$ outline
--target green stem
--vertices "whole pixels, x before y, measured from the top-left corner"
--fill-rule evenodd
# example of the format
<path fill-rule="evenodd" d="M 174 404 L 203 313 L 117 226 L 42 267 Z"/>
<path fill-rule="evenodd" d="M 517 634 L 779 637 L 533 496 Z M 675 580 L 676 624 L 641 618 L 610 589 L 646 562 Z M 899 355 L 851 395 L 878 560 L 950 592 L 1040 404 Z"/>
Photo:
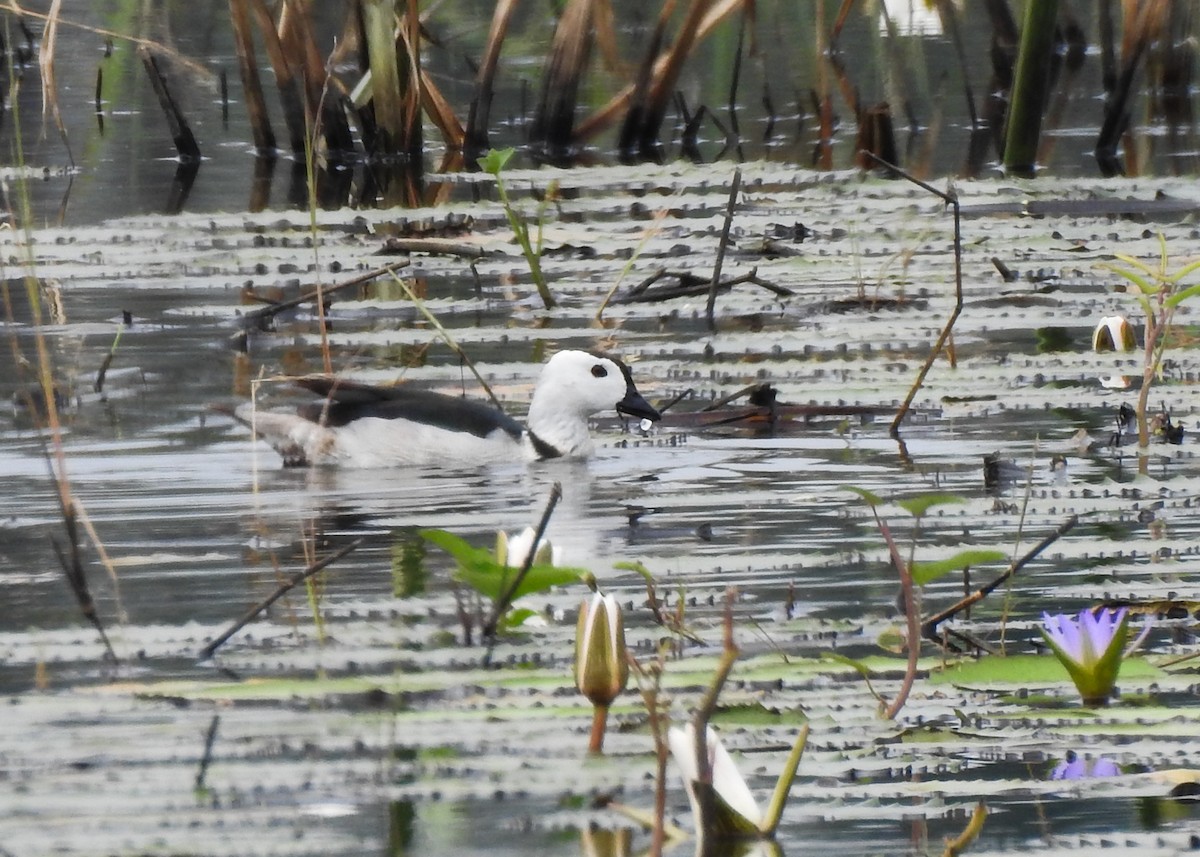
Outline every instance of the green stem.
<path fill-rule="evenodd" d="M 1011 173 L 1032 175 L 1035 166 L 1043 110 L 1048 95 L 1050 68 L 1054 50 L 1054 38 L 1059 0 L 1027 0 L 1007 122 L 1004 156 L 1005 169 Z"/>

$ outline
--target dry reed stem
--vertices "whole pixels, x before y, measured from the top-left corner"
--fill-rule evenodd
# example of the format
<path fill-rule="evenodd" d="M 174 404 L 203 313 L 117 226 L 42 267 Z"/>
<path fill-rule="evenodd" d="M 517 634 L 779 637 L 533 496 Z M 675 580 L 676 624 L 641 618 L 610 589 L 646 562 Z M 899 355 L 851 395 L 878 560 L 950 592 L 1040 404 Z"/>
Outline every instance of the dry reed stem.
<path fill-rule="evenodd" d="M 306 128 L 303 89 L 303 81 L 298 78 L 282 43 L 273 18 L 263 0 L 248 0 L 251 14 L 263 40 L 263 44 L 276 77 L 285 123 L 288 129 L 290 147 L 294 153 L 301 154 L 305 151 Z"/>
<path fill-rule="evenodd" d="M 261 155 L 272 154 L 276 147 L 276 139 L 271 128 L 251 33 L 251 25 L 246 6 L 247 0 L 229 0 L 230 17 L 248 117 L 256 150 Z"/>
<path fill-rule="evenodd" d="M 543 85 L 541 97 L 530 134 L 531 140 L 541 144 L 553 158 L 559 157 L 572 144 L 575 112 L 578 101 L 578 88 L 588 60 L 592 38 L 592 11 L 596 0 L 569 0 L 559 19 L 543 74 Z"/>
<path fill-rule="evenodd" d="M 498 0 L 491 21 L 484 52 L 476 78 L 475 91 L 469 108 L 463 148 L 470 147 L 468 156 L 472 160 L 488 148 L 489 142 L 488 126 L 491 106 L 494 95 L 494 82 L 500 53 L 518 0 Z"/>
<path fill-rule="evenodd" d="M 635 86 L 631 82 L 603 106 L 589 116 L 577 126 L 573 136 L 576 142 L 588 139 L 602 132 L 618 120 L 619 115 L 627 111 L 635 93 Z M 745 0 L 720 0 L 704 15 L 697 26 L 692 40 L 693 44 L 702 41 L 722 22 L 741 7 Z M 653 78 L 657 81 L 669 59 L 665 54 L 655 61 Z"/>
<path fill-rule="evenodd" d="M 419 72 L 421 99 L 425 112 L 440 131 L 447 147 L 453 149 L 463 149 L 466 134 L 452 107 L 423 67 Z"/>
<path fill-rule="evenodd" d="M 42 80 L 42 118 L 44 123 L 48 114 L 53 119 L 55 127 L 66 149 L 71 166 L 75 166 L 64 121 L 59 107 L 55 67 L 55 58 L 58 30 L 62 0 L 54 0 L 47 15 L 42 44 L 38 58 L 40 72 Z"/>

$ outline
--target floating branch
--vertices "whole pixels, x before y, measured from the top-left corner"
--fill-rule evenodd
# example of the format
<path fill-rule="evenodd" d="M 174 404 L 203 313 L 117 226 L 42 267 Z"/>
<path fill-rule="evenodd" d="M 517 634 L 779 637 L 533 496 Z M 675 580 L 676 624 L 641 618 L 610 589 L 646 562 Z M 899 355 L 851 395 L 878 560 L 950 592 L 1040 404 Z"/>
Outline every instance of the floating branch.
<path fill-rule="evenodd" d="M 264 610 L 293 588 L 350 553 L 362 544 L 365 538 L 358 538 L 331 555 L 313 563 L 303 571 L 296 574 L 278 586 L 272 594 L 248 610 L 224 632 L 202 649 L 198 656 L 198 661 L 204 661 L 212 657 L 216 650 Z"/>
<path fill-rule="evenodd" d="M 683 297 L 694 297 L 709 294 L 712 288 L 712 280 L 686 271 L 673 272 L 661 269 L 623 295 L 615 298 L 610 303 L 617 304 L 648 303 L 665 301 Z M 757 268 L 753 268 L 750 273 L 722 280 L 717 285 L 717 292 L 730 291 L 734 286 L 746 283 L 751 283 L 782 297 L 794 296 L 794 291 L 757 276 Z M 674 285 L 666 284 L 654 289 L 650 289 L 655 283 L 671 277 L 677 281 Z"/>
<path fill-rule="evenodd" d="M 279 302 L 247 314 L 242 319 L 243 329 L 262 328 L 278 313 L 312 301 L 321 300 L 336 292 L 362 285 L 381 276 L 393 273 L 397 270 L 407 267 L 410 263 L 408 259 L 403 259 L 365 273 L 331 287 L 316 289 L 290 300 Z M 239 332 L 236 336 L 244 335 Z"/>

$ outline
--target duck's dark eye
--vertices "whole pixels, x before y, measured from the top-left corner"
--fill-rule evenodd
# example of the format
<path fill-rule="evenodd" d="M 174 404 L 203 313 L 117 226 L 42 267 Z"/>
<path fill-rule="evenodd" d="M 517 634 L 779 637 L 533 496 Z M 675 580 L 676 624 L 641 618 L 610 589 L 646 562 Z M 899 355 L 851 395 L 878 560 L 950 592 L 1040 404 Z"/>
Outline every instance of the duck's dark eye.
<path fill-rule="evenodd" d="M 591 368 L 591 373 L 594 377 L 601 378 L 606 377 L 608 373 L 606 368 L 603 365 L 597 364 Z"/>

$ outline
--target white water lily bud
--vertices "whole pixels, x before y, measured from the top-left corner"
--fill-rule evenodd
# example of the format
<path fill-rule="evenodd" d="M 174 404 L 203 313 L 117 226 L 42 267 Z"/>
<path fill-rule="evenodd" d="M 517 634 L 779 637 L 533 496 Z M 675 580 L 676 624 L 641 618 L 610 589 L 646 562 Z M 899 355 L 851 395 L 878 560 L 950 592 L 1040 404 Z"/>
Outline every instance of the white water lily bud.
<path fill-rule="evenodd" d="M 533 546 L 536 531 L 530 526 L 519 533 L 510 537 L 502 531 L 497 534 L 496 558 L 498 563 L 514 568 L 521 568 Z M 534 556 L 533 565 L 561 565 L 562 549 L 553 546 L 548 539 L 540 539 L 537 544 Z"/>
<path fill-rule="evenodd" d="M 1137 347 L 1136 337 L 1133 327 L 1128 320 L 1121 316 L 1110 316 L 1101 319 L 1094 330 L 1092 344 L 1093 350 L 1098 353 L 1109 351 L 1134 351 Z"/>
<path fill-rule="evenodd" d="M 710 832 L 722 838 L 733 838 L 756 835 L 762 832 L 764 815 L 744 779 L 714 730 L 709 726 L 706 736 L 706 747 L 713 791 L 717 799 L 714 808 L 717 817 L 711 820 L 716 827 Z M 682 727 L 671 727 L 668 731 L 668 742 L 671 754 L 679 768 L 697 824 L 700 820 L 700 809 L 695 790 L 695 784 L 699 777 L 696 755 L 695 728 L 691 722 Z"/>
<path fill-rule="evenodd" d="M 614 596 L 595 592 L 590 599 L 581 604 L 577 628 L 575 668 L 576 688 L 596 706 L 607 707 L 624 689 L 628 681 L 629 671 L 621 609 Z"/>

